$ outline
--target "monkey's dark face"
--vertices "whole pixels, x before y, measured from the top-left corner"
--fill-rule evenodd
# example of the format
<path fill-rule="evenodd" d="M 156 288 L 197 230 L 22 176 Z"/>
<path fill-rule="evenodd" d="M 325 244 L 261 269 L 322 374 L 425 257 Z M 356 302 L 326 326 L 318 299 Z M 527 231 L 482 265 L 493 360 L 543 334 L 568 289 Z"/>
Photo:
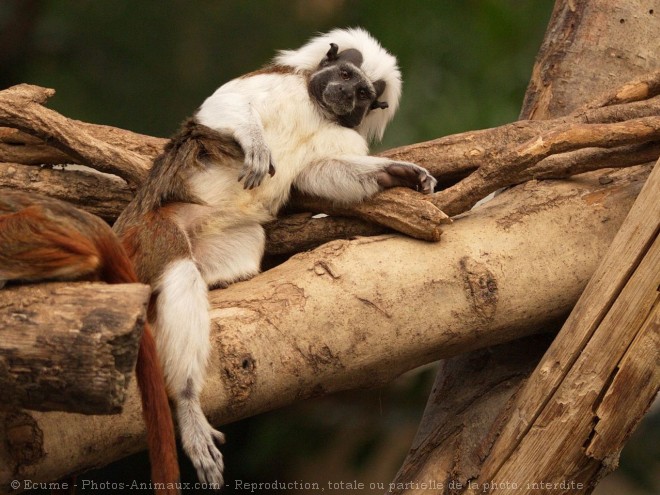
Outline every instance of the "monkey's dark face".
<path fill-rule="evenodd" d="M 329 52 L 321 62 L 318 69 L 311 76 L 309 82 L 309 90 L 310 94 L 327 116 L 343 126 L 353 128 L 359 125 L 370 110 L 374 108 L 384 108 L 387 104 L 377 102 L 377 98 L 382 94 L 385 88 L 385 83 L 381 80 L 372 83 L 360 68 L 362 61 L 362 55 L 358 50 L 350 49 L 338 54 L 337 45 L 332 44 Z"/>

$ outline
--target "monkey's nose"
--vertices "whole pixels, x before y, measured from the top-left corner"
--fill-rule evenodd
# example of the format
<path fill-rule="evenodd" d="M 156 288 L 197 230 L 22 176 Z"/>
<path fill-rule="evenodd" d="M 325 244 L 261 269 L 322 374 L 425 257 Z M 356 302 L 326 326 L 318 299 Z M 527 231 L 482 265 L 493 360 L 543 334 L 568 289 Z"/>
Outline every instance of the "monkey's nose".
<path fill-rule="evenodd" d="M 343 99 L 347 101 L 352 100 L 352 96 L 353 94 L 352 89 L 342 85 L 339 88 L 340 93 Z"/>

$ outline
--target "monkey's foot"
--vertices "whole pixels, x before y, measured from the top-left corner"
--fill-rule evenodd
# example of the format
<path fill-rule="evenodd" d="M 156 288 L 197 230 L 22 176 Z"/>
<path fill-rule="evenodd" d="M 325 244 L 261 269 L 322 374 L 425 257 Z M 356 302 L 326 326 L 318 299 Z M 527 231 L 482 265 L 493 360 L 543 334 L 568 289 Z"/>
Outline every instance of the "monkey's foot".
<path fill-rule="evenodd" d="M 197 404 L 193 404 L 183 410 L 178 409 L 177 413 L 183 448 L 195 467 L 199 480 L 212 486 L 210 488 L 219 489 L 224 484 L 223 475 L 224 464 L 222 455 L 218 447 L 219 444 L 223 444 L 225 440 L 224 434 L 214 429 L 208 422 Z"/>
<path fill-rule="evenodd" d="M 238 181 L 244 181 L 244 189 L 252 189 L 259 186 L 268 173 L 272 177 L 275 173 L 275 168 L 272 162 L 270 149 L 263 140 L 255 139 L 249 145 L 241 143 L 245 155 L 244 164 L 238 177 Z"/>
<path fill-rule="evenodd" d="M 391 162 L 393 163 L 385 167 L 384 172 L 378 179 L 378 183 L 385 188 L 395 187 L 399 186 L 411 188 L 425 194 L 433 194 L 437 180 L 424 168 L 413 163 L 405 162 Z"/>

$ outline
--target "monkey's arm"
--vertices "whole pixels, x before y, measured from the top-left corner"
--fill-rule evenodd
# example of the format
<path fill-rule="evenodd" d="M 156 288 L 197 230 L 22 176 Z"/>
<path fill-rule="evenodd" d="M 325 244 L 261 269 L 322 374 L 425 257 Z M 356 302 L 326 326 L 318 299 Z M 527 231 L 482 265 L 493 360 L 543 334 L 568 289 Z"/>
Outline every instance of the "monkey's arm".
<path fill-rule="evenodd" d="M 271 152 L 264 139 L 264 129 L 260 117 L 246 96 L 237 92 L 231 92 L 223 93 L 217 92 L 204 102 L 195 116 L 198 122 L 219 132 L 233 137 L 243 149 L 245 155 L 244 164 L 239 176 L 239 181 L 244 181 L 244 188 L 249 189 L 259 186 L 267 174 L 274 175 L 275 171 L 272 161 Z"/>
<path fill-rule="evenodd" d="M 426 194 L 432 194 L 437 180 L 431 176 L 427 170 L 413 163 L 397 161 L 371 156 L 361 156 L 357 155 L 324 159 L 317 161 L 305 168 L 295 181 L 295 186 L 302 192 L 332 200 L 339 203 L 349 204 L 361 201 L 384 189 L 401 186 L 411 188 Z"/>

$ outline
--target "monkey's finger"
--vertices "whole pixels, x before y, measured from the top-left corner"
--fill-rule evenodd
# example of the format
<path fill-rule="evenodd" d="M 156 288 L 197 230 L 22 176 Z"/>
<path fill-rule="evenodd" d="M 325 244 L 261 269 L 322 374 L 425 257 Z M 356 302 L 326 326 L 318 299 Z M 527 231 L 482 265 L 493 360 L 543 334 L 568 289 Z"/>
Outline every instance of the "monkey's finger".
<path fill-rule="evenodd" d="M 245 180 L 244 184 L 244 188 L 249 190 L 253 189 L 258 186 L 261 182 L 261 179 L 262 175 L 258 174 L 257 174 L 253 171 L 251 172 L 250 172 Z"/>
<path fill-rule="evenodd" d="M 243 189 L 251 189 L 252 180 L 254 172 L 246 166 L 244 166 L 239 175 L 238 180 L 239 182 L 243 182 Z"/>
<path fill-rule="evenodd" d="M 226 439 L 225 435 L 221 432 L 213 429 L 212 434 L 213 438 L 216 444 L 222 445 L 226 443 Z"/>
<path fill-rule="evenodd" d="M 247 189 L 254 189 L 257 185 L 258 181 L 258 177 L 256 173 L 255 172 L 251 172 L 246 180 L 246 185 Z"/>
<path fill-rule="evenodd" d="M 426 170 L 421 170 L 419 175 L 420 185 L 420 192 L 426 194 L 430 194 L 434 192 L 435 186 L 437 184 L 437 180 L 432 176 L 425 171 Z"/>
<path fill-rule="evenodd" d="M 423 169 L 418 169 L 415 165 L 402 162 L 395 162 L 387 167 L 387 173 L 393 176 L 410 179 L 414 180 Z"/>

